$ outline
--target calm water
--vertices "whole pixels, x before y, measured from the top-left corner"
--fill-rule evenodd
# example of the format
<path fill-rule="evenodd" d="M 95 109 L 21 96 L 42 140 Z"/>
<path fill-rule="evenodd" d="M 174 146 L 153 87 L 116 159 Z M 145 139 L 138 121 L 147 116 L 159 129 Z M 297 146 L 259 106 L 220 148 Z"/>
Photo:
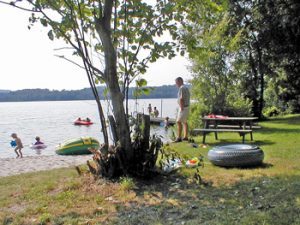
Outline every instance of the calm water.
<path fill-rule="evenodd" d="M 34 102 L 0 103 L 0 158 L 8 158 L 16 156 L 13 149 L 10 145 L 11 139 L 10 134 L 16 132 L 23 142 L 24 148 L 22 151 L 24 156 L 51 155 L 55 154 L 55 146 L 69 139 L 85 136 L 91 136 L 97 138 L 101 143 L 102 137 L 99 118 L 95 101 L 64 101 Z M 137 102 L 130 100 L 129 105 L 130 111 L 147 112 L 147 107 L 150 102 L 152 107 L 156 106 L 163 117 L 168 116 L 171 118 L 175 118 L 177 108 L 176 99 L 142 99 Z M 35 136 L 40 136 L 42 141 L 49 147 L 38 152 L 29 148 L 29 145 L 35 142 Z M 90 126 L 74 126 L 73 121 L 79 117 L 84 118 L 89 117 L 95 123 Z M 164 136 L 164 141 L 169 140 L 171 129 L 167 132 L 161 127 L 152 127 L 151 132 Z M 109 107 L 103 102 L 104 111 L 107 112 Z"/>

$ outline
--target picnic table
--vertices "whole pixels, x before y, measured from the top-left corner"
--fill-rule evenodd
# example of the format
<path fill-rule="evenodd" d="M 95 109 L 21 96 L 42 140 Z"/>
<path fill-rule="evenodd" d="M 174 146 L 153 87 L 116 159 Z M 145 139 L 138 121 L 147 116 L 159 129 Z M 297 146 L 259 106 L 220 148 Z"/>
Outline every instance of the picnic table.
<path fill-rule="evenodd" d="M 191 132 L 194 134 L 201 133 L 203 134 L 203 144 L 205 143 L 206 135 L 211 132 L 215 132 L 215 139 L 218 140 L 218 132 L 234 132 L 239 133 L 240 136 L 242 136 L 242 141 L 244 144 L 245 140 L 245 135 L 250 133 L 251 141 L 253 141 L 253 128 L 260 128 L 257 126 L 253 126 L 253 122 L 259 118 L 255 117 L 238 117 L 216 116 L 206 116 L 201 118 L 204 124 L 204 127 L 199 129 L 195 129 Z"/>

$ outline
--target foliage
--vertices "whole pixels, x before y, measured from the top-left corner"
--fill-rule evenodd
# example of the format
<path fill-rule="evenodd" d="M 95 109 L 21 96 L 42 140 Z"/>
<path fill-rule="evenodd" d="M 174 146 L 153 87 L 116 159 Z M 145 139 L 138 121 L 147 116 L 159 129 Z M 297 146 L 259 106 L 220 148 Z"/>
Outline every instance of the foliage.
<path fill-rule="evenodd" d="M 139 177 L 146 178 L 152 177 L 153 175 L 157 173 L 156 168 L 156 163 L 158 156 L 159 153 L 163 145 L 163 141 L 162 143 L 161 137 L 154 135 L 151 136 L 149 140 L 149 144 L 144 141 L 148 139 L 143 135 L 143 131 L 138 131 L 138 134 L 135 135 L 133 143 L 132 142 L 134 153 L 134 157 L 131 162 L 130 170 L 131 174 L 132 174 Z"/>
<path fill-rule="evenodd" d="M 133 189 L 134 187 L 135 189 L 135 184 L 133 179 L 129 177 L 121 177 L 120 180 L 120 186 L 121 190 L 125 191 L 126 192 L 127 192 Z"/>
<path fill-rule="evenodd" d="M 204 126 L 203 125 L 201 118 L 202 117 L 209 114 L 210 112 L 210 111 L 207 106 L 202 103 L 200 97 L 200 101 L 195 102 L 197 103 L 192 103 L 190 109 L 190 113 L 188 122 L 190 130 L 194 130 L 192 129 L 197 128 Z"/>
<path fill-rule="evenodd" d="M 192 2 L 198 6 L 193 10 L 198 10 L 199 17 L 193 12 L 190 17 L 191 23 L 185 27 L 186 31 L 184 38 L 187 48 L 193 63 L 192 68 L 193 75 L 192 86 L 192 97 L 196 101 L 192 107 L 192 126 L 198 126 L 200 117 L 209 113 L 220 114 L 234 116 L 247 115 L 251 115 L 251 101 L 247 100 L 242 88 L 242 80 L 239 74 L 241 69 L 236 52 L 239 47 L 241 39 L 242 32 L 238 30 L 234 31 L 230 30 L 231 19 L 228 15 L 228 6 L 227 1 L 222 1 L 215 5 L 209 1 L 200 2 Z"/>
<path fill-rule="evenodd" d="M 272 108 L 273 107 L 277 108 L 280 112 L 280 113 L 289 114 L 296 112 L 296 109 L 292 107 L 294 107 L 293 100 L 291 99 L 287 101 L 285 101 L 281 96 L 288 90 L 281 85 L 284 80 L 285 82 L 287 78 L 286 72 L 282 69 L 278 69 L 276 72 L 276 76 L 266 78 L 266 89 L 264 95 L 265 93 L 265 107 L 264 112 L 268 109 Z"/>
<path fill-rule="evenodd" d="M 244 103 L 246 114 L 249 110 L 248 106 L 251 102 L 254 116 L 262 117 L 262 111 L 264 107 L 269 107 L 272 103 L 282 111 L 297 112 L 300 103 L 299 98 L 299 72 L 299 48 L 297 44 L 299 40 L 299 5 L 294 0 L 284 1 L 254 1 L 250 0 L 244 1 L 188 1 L 181 0 L 181 4 L 188 8 L 188 21 L 184 25 L 184 34 L 183 39 L 193 63 L 192 68 L 193 76 L 193 89 L 194 97 L 201 106 L 196 107 L 198 114 L 216 111 L 217 112 L 227 111 L 226 99 L 230 90 L 235 90 L 229 94 L 236 96 L 235 98 L 228 97 L 229 103 L 235 105 L 235 101 L 240 102 L 249 99 Z M 213 104 L 222 109 L 212 109 Z"/>
<path fill-rule="evenodd" d="M 281 112 L 279 109 L 274 106 L 270 106 L 272 107 L 266 108 L 264 109 L 263 113 L 265 117 L 269 117 L 278 116 Z"/>
<path fill-rule="evenodd" d="M 98 151 L 98 149 L 88 149 L 94 154 L 93 159 L 96 164 L 88 162 L 89 171 L 96 177 L 100 176 L 110 178 L 110 179 L 122 176 L 130 175 L 141 178 L 149 178 L 156 174 L 157 174 L 156 167 L 156 163 L 159 152 L 163 145 L 162 141 L 160 136 L 154 135 L 150 136 L 150 115 L 137 114 L 130 117 L 131 135 L 132 143 L 131 143 L 133 154 L 131 158 L 127 158 L 119 143 L 119 136 L 114 134 L 115 130 L 114 126 L 112 126 L 115 145 L 111 145 L 107 151 L 103 144 Z M 110 123 L 112 117 L 109 117 Z"/>
<path fill-rule="evenodd" d="M 39 218 L 39 220 L 41 225 L 45 225 L 51 221 L 51 215 L 49 213 L 46 213 L 42 214 Z"/>
<path fill-rule="evenodd" d="M 147 81 L 144 79 L 139 79 L 137 80 L 136 81 L 136 86 L 133 92 L 133 95 L 136 99 L 139 98 L 144 95 L 145 96 L 146 94 L 146 96 L 150 94 L 154 89 L 155 88 L 147 87 Z"/>
<path fill-rule="evenodd" d="M 299 4 L 293 0 L 283 1 L 279 0 L 273 1 L 256 1 L 249 0 L 245 1 L 230 1 L 230 11 L 234 22 L 233 29 L 243 29 L 244 42 L 242 43 L 241 48 L 248 56 L 245 61 L 248 65 L 248 76 L 245 77 L 244 87 L 248 96 L 253 102 L 253 108 L 255 115 L 259 115 L 259 111 L 262 111 L 264 106 L 268 107 L 268 100 L 264 101 L 265 96 L 264 92 L 269 85 L 275 85 L 268 82 L 276 82 L 276 95 L 274 104 L 283 110 L 287 109 L 288 105 L 296 112 L 299 104 L 299 76 L 297 75 L 299 70 L 299 49 L 298 44 L 300 36 L 299 33 Z"/>
<path fill-rule="evenodd" d="M 251 116 L 252 114 L 252 104 L 251 100 L 247 99 L 248 98 L 238 96 L 235 92 L 231 93 L 227 96 L 227 101 L 228 105 L 224 107 L 225 109 L 223 110 L 228 112 L 224 114 L 235 116 L 241 116 L 239 117 L 247 116 Z M 241 96 L 243 96 L 242 94 Z"/>
<path fill-rule="evenodd" d="M 278 81 L 277 83 L 282 90 L 278 95 L 281 102 L 286 102 L 285 106 L 290 105 L 294 112 L 300 112 L 300 79 L 299 75 L 300 69 L 300 50 L 299 46 L 300 38 L 300 27 L 299 25 L 300 17 L 299 13 L 300 7 L 298 0 L 289 0 L 285 1 L 279 0 L 267 0 L 257 3 L 257 12 L 260 16 L 257 21 L 264 26 L 259 26 L 259 35 L 258 37 L 263 49 L 268 52 L 269 56 L 273 62 L 273 69 L 276 73 Z M 280 76 L 282 73 L 282 69 L 285 73 L 285 76 Z"/>

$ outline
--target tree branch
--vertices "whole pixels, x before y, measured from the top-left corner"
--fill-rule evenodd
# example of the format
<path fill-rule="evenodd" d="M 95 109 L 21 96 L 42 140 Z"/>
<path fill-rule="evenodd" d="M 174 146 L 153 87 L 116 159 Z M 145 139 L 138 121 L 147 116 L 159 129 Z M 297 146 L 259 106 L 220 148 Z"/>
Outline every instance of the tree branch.
<path fill-rule="evenodd" d="M 72 60 L 71 60 L 67 58 L 63 55 L 55 55 L 57 54 L 53 55 L 57 57 L 65 60 L 72 63 L 73 64 L 81 68 L 81 69 L 85 69 L 86 68 L 77 63 Z"/>
<path fill-rule="evenodd" d="M 37 11 L 35 10 L 22 7 L 21 7 L 15 4 L 19 1 L 11 2 L 5 2 L 0 0 L 0 4 L 10 5 L 10 6 L 20 9 L 24 11 L 33 12 L 39 12 L 41 11 Z"/>

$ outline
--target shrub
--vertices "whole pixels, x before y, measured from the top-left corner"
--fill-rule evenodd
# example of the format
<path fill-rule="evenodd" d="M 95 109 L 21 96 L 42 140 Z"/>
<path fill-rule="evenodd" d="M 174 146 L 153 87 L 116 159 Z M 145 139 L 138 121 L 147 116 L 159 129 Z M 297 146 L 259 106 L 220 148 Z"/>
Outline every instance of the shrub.
<path fill-rule="evenodd" d="M 271 117 L 279 115 L 281 112 L 277 107 L 273 106 L 269 107 L 268 107 L 264 109 L 263 114 L 265 117 Z"/>
<path fill-rule="evenodd" d="M 133 189 L 134 187 L 135 189 L 135 184 L 132 178 L 128 177 L 122 177 L 120 180 L 120 189 L 124 191 L 129 191 Z"/>

